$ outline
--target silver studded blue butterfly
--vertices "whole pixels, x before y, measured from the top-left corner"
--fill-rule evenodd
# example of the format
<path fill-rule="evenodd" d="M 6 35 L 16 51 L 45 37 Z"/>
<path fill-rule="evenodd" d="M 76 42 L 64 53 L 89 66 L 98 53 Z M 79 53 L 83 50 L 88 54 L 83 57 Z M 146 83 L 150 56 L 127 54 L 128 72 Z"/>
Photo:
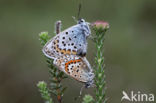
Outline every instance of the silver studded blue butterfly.
<path fill-rule="evenodd" d="M 91 33 L 88 23 L 89 24 L 87 21 L 86 23 L 84 19 L 80 19 L 78 22 L 78 24 L 71 27 L 61 32 L 54 37 L 49 41 L 46 44 L 43 48 L 43 53 L 48 57 L 53 59 L 54 58 L 57 56 L 66 55 L 66 54 L 70 55 L 72 54 L 74 55 L 85 56 L 87 51 L 87 42 L 86 40 L 87 38 Z"/>

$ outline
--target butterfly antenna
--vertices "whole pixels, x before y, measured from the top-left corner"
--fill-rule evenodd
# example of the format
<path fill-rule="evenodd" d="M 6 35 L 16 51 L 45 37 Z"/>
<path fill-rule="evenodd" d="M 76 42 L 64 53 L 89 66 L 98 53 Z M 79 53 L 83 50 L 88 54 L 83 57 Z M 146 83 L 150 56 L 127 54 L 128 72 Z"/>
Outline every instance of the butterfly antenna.
<path fill-rule="evenodd" d="M 80 2 L 78 8 L 77 20 L 78 19 L 80 19 L 80 14 L 82 6 Z"/>
<path fill-rule="evenodd" d="M 83 85 L 80 90 L 80 94 L 79 97 L 83 96 L 82 95 L 82 92 L 85 87 L 85 85 Z"/>

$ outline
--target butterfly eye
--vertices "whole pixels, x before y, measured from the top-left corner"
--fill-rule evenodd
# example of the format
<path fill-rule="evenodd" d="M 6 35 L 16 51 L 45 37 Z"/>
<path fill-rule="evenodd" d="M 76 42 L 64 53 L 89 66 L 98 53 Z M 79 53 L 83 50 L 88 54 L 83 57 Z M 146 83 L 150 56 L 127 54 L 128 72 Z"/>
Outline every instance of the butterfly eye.
<path fill-rule="evenodd" d="M 83 20 L 80 21 L 83 22 Z"/>

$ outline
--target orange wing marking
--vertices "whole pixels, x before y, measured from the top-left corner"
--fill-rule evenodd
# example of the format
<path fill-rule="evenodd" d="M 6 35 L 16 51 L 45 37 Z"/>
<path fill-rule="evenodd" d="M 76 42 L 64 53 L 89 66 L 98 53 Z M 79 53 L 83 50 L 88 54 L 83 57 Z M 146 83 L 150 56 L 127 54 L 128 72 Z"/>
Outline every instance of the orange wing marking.
<path fill-rule="evenodd" d="M 56 50 L 57 51 L 62 53 L 63 54 L 71 54 L 71 53 L 75 55 L 76 55 L 76 51 L 74 49 L 73 51 L 69 50 L 64 50 L 59 48 L 58 45 L 59 41 L 57 40 L 54 41 L 54 42 Z"/>
<path fill-rule="evenodd" d="M 69 61 L 66 63 L 65 64 L 65 70 L 69 75 L 70 73 L 68 67 L 68 66 L 70 63 L 74 63 L 81 62 L 81 59 L 76 59 L 78 60 L 73 60 Z"/>

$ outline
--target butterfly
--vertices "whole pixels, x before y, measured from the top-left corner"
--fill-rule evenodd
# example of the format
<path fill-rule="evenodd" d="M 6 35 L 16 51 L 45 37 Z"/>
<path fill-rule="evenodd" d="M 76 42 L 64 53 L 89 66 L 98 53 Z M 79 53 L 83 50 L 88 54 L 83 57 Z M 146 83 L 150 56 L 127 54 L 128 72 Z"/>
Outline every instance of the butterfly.
<path fill-rule="evenodd" d="M 70 55 L 72 54 L 75 55 L 85 56 L 87 51 L 87 43 L 86 39 L 91 33 L 90 29 L 87 22 L 86 23 L 84 19 L 80 19 L 78 22 L 78 24 L 71 27 L 61 32 L 54 37 L 49 41 L 46 44 L 43 48 L 43 50 L 42 50 L 45 55 L 50 58 L 54 59 L 56 56 L 67 55 L 67 54 Z"/>
<path fill-rule="evenodd" d="M 92 74 L 92 69 L 88 61 L 85 56 L 87 51 L 87 39 L 91 33 L 91 31 L 89 27 L 89 23 L 87 21 L 86 23 L 84 19 L 79 19 L 77 24 L 59 33 L 51 39 L 46 43 L 42 50 L 45 56 L 46 56 L 49 58 L 54 59 L 53 64 L 59 69 L 68 75 L 77 80 L 82 82 L 86 83 L 86 87 L 88 87 L 92 84 L 94 76 L 93 72 Z"/>

